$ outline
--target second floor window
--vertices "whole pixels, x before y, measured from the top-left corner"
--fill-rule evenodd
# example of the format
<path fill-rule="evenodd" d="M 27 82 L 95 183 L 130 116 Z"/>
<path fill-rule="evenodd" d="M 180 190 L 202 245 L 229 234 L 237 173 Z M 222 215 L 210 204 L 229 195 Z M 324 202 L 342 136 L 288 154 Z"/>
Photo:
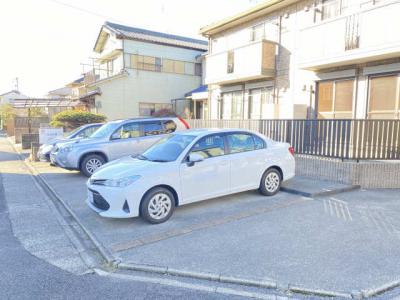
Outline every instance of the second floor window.
<path fill-rule="evenodd" d="M 135 54 L 128 54 L 128 53 L 124 55 L 125 59 L 125 67 L 134 69 L 150 71 L 180 74 L 189 75 L 201 76 L 201 71 L 202 63 L 189 62 L 158 57 L 141 55 Z"/>
<path fill-rule="evenodd" d="M 325 20 L 349 13 L 353 13 L 372 1 L 366 0 L 320 0 L 317 5 L 318 9 L 316 11 L 316 21 Z"/>
<path fill-rule="evenodd" d="M 234 71 L 234 51 L 229 51 L 227 57 L 227 73 L 233 73 Z"/>
<path fill-rule="evenodd" d="M 337 16 L 340 14 L 341 2 L 340 0 L 323 0 L 322 2 L 321 15 L 321 19 L 324 20 Z"/>
<path fill-rule="evenodd" d="M 250 39 L 252 41 L 257 41 L 262 40 L 265 36 L 264 23 L 252 27 L 251 29 L 250 36 L 251 34 Z"/>

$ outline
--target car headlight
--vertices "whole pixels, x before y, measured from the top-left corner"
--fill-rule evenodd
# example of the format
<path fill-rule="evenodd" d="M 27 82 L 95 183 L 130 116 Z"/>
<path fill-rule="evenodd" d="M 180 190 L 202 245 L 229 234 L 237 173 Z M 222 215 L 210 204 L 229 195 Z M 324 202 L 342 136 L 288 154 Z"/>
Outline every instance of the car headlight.
<path fill-rule="evenodd" d="M 42 153 L 46 153 L 51 152 L 52 148 L 53 150 L 53 145 L 49 144 L 51 145 L 45 145 L 41 146 L 40 150 L 41 150 Z"/>
<path fill-rule="evenodd" d="M 132 184 L 133 183 L 139 179 L 140 179 L 141 176 L 137 175 L 133 175 L 135 176 L 130 176 L 122 178 L 114 179 L 109 179 L 104 181 L 103 184 L 103 185 L 111 187 L 125 187 Z"/>
<path fill-rule="evenodd" d="M 73 148 L 73 146 L 71 145 L 68 146 L 60 147 L 59 150 L 60 153 L 65 153 L 70 152 Z"/>

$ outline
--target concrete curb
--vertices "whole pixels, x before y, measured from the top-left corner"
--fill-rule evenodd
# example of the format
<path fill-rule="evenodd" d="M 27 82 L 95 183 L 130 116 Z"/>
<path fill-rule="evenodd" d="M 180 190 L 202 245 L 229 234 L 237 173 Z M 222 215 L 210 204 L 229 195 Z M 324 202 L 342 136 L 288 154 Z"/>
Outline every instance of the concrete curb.
<path fill-rule="evenodd" d="M 391 282 L 383 285 L 379 287 L 373 289 L 361 290 L 361 293 L 363 298 L 367 298 L 375 296 L 383 293 L 393 289 L 400 286 L 400 280 L 396 280 L 396 281 Z"/>
<path fill-rule="evenodd" d="M 241 278 L 239 277 L 226 276 L 219 274 L 186 271 L 162 266 L 158 266 L 130 263 L 124 263 L 115 257 L 80 220 L 70 207 L 61 197 L 47 182 L 39 172 L 29 162 L 25 161 L 20 151 L 18 151 L 12 142 L 8 139 L 15 152 L 27 167 L 30 172 L 36 180 L 44 185 L 55 199 L 57 199 L 85 233 L 92 242 L 97 250 L 109 266 L 122 270 L 128 270 L 170 275 L 210 281 L 271 289 L 307 295 L 329 297 L 349 298 L 358 299 L 369 298 L 388 291 L 400 286 L 400 280 L 388 283 L 377 288 L 358 291 L 353 291 L 350 293 L 324 290 L 320 289 L 312 289 L 290 284 L 285 284 L 273 281 Z M 359 186 L 351 186 L 339 189 L 341 193 L 359 188 Z M 319 196 L 331 195 L 332 190 L 324 192 L 316 193 Z M 314 197 L 309 194 L 307 195 L 296 193 L 307 197 Z"/>
<path fill-rule="evenodd" d="M 324 297 L 328 297 L 349 298 L 353 298 L 353 297 L 351 293 L 341 292 L 330 291 L 319 289 L 311 289 L 298 286 L 290 285 L 289 286 L 289 291 L 296 293 L 308 295 L 320 296 Z"/>
<path fill-rule="evenodd" d="M 306 192 L 299 190 L 283 186 L 281 187 L 281 191 L 282 191 L 293 194 L 300 195 L 306 197 L 314 198 L 317 197 L 329 196 L 354 190 L 362 188 L 358 185 L 350 185 L 352 186 L 348 186 L 331 190 L 329 190 L 313 193 Z"/>

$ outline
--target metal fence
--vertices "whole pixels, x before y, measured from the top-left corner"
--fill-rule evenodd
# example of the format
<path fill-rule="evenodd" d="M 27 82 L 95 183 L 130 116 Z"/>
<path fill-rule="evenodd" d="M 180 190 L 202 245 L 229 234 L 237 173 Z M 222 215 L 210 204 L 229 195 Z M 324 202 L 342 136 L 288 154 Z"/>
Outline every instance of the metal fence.
<path fill-rule="evenodd" d="M 344 159 L 366 160 L 366 159 L 389 160 L 400 159 L 400 120 L 348 120 L 324 119 L 322 120 L 187 120 L 192 128 L 242 128 L 257 131 L 276 141 L 287 142 L 293 146 L 297 154 L 303 154 Z"/>

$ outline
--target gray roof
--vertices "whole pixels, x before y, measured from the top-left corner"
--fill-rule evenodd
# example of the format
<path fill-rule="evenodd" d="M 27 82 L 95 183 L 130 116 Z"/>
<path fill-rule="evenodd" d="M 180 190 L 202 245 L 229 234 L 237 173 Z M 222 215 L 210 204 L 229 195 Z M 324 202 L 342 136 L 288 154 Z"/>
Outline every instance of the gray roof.
<path fill-rule="evenodd" d="M 204 40 L 200 40 L 181 36 L 164 33 L 133 27 L 117 24 L 109 22 L 106 22 L 104 26 L 110 29 L 119 34 L 124 38 L 129 39 L 142 40 L 157 43 L 171 45 L 180 47 L 193 49 L 206 51 L 208 48 L 208 42 Z"/>

